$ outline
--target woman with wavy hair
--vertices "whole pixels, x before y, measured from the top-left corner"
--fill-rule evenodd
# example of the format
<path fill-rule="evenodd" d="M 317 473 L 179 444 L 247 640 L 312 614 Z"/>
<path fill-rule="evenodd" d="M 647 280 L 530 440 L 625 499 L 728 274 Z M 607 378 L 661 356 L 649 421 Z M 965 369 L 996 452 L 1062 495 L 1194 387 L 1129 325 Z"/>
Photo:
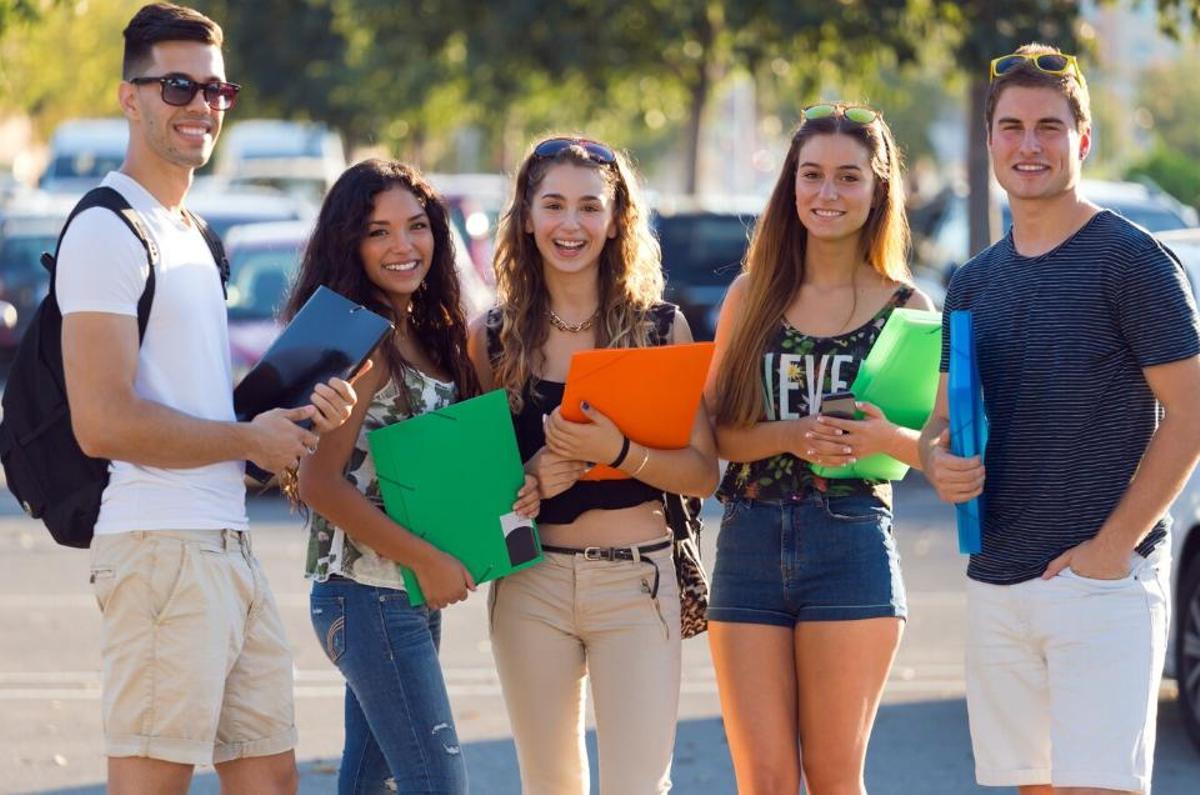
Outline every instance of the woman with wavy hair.
<path fill-rule="evenodd" d="M 891 424 L 875 406 L 859 402 L 860 421 L 822 416 L 821 397 L 847 388 L 895 307 L 933 308 L 928 298 L 912 287 L 907 265 L 908 227 L 904 212 L 900 156 L 887 124 L 875 109 L 838 103 L 806 107 L 767 206 L 756 227 L 742 273 L 728 290 L 719 319 L 714 362 L 706 392 L 721 456 L 730 462 L 717 495 L 724 504 L 708 617 L 710 642 L 739 793 L 798 792 L 802 775 L 812 795 L 861 793 L 867 741 L 901 634 L 906 604 L 892 528 L 891 489 L 887 482 L 817 477 L 811 465 L 838 466 L 881 452 L 917 467 L 917 433 Z"/>
<path fill-rule="evenodd" d="M 499 305 L 472 325 L 470 351 L 483 387 L 507 390 L 525 469 L 537 476 L 542 500 L 539 524 L 546 561 L 493 583 L 490 595 L 490 623 L 493 649 L 514 732 L 525 795 L 566 795 L 588 791 L 589 774 L 584 741 L 584 686 L 590 677 L 596 712 L 601 793 L 629 794 L 668 792 L 680 678 L 680 609 L 670 534 L 663 514 L 663 491 L 704 497 L 716 487 L 718 472 L 714 444 L 704 411 L 697 411 L 688 447 L 677 450 L 652 449 L 628 440 L 610 420 L 584 404 L 590 423 L 566 422 L 558 410 L 572 353 L 593 348 L 626 348 L 692 341 L 686 322 L 675 306 L 663 302 L 660 257 L 631 167 L 622 154 L 601 143 L 577 137 L 551 137 L 535 145 L 518 171 L 513 198 L 500 227 L 495 259 Z M 630 477 L 618 480 L 579 480 L 593 462 L 610 464 Z"/>
<path fill-rule="evenodd" d="M 479 394 L 479 383 L 467 355 L 467 335 L 446 208 L 418 171 L 394 161 L 368 160 L 348 168 L 326 196 L 284 313 L 290 319 L 319 286 L 324 286 L 392 320 L 395 330 L 372 355 L 373 366 L 359 383 L 361 398 L 345 425 L 324 437 L 318 450 L 303 460 L 298 475 L 299 498 L 309 507 L 306 574 L 313 582 L 310 599 L 312 624 L 327 655 L 345 676 L 345 745 L 338 786 L 340 794 L 389 792 L 466 793 L 466 771 L 437 654 L 441 623 L 440 608 L 464 599 L 476 586 L 464 565 L 392 521 L 385 513 L 367 435 L 371 431 Z M 538 502 L 534 480 L 528 477 L 513 509 L 527 516 L 536 515 Z M 427 603 L 410 605 L 400 566 L 413 570 Z"/>

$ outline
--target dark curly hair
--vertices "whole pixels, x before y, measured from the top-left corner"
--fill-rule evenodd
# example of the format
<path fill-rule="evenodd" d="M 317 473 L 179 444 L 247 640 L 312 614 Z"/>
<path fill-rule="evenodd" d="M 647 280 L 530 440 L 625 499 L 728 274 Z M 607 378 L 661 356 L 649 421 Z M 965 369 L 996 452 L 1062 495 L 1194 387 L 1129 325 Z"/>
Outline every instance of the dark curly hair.
<path fill-rule="evenodd" d="M 324 200 L 313 233 L 306 246 L 299 271 L 283 311 L 284 321 L 291 319 L 320 285 L 397 322 L 394 311 L 368 277 L 360 255 L 360 245 L 366 234 L 377 194 L 398 186 L 412 193 L 428 217 L 434 240 L 433 262 L 421 286 L 413 293 L 408 328 L 435 365 L 452 375 L 460 400 L 480 394 L 479 382 L 467 355 L 467 325 L 461 302 L 461 291 L 455 267 L 456 258 L 447 209 L 432 187 L 416 169 L 396 161 L 369 159 L 350 167 L 337 179 Z M 381 347 L 391 374 L 399 385 L 409 364 L 389 338 Z"/>

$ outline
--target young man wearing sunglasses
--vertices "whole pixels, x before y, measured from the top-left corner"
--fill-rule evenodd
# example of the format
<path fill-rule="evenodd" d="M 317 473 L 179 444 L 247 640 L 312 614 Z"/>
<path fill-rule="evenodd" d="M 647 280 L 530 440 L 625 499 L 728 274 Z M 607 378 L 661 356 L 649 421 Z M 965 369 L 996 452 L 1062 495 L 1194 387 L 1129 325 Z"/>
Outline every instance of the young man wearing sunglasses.
<path fill-rule="evenodd" d="M 925 472 L 945 501 L 956 503 L 984 495 L 983 547 L 968 563 L 967 697 L 978 782 L 987 786 L 1017 786 L 1022 795 L 1147 792 L 1150 788 L 1158 691 L 1167 641 L 1169 554 L 1167 510 L 1200 456 L 1200 339 L 1195 306 L 1178 260 L 1142 229 L 1079 195 L 1079 172 L 1092 142 L 1087 86 L 1074 58 L 1042 45 L 1030 45 L 992 62 L 986 121 L 995 176 L 1008 195 L 1014 224 L 1006 237 L 975 257 L 954 275 L 946 302 L 941 382 L 935 411 L 921 438 Z M 990 431 L 985 460 L 956 458 L 948 450 L 947 380 L 950 312 L 970 309 Z"/>
<path fill-rule="evenodd" d="M 293 465 L 317 444 L 318 434 L 341 425 L 356 400 L 352 387 L 339 379 L 318 386 L 309 407 L 267 412 L 248 423 L 235 422 L 224 298 L 219 270 L 199 224 L 183 207 L 195 168 L 207 162 L 239 88 L 225 80 L 220 27 L 193 9 L 157 3 L 140 9 L 125 30 L 124 80 L 117 95 L 131 132 L 124 164 L 103 181 L 128 202 L 150 242 L 146 248 L 116 213 L 102 207 L 88 208 L 71 220 L 58 252 L 55 291 L 62 314 L 63 361 L 75 435 L 86 454 L 112 460 L 92 543 L 91 577 L 102 612 L 103 716 L 110 793 L 186 793 L 195 764 L 215 763 L 224 791 L 239 793 L 290 793 L 296 790 L 291 654 L 280 617 L 261 567 L 251 552 L 244 501 L 243 460 L 276 472 Z M 139 340 L 138 309 L 153 267 L 154 290 L 144 336 Z M 295 424 L 311 418 L 313 432 Z"/>

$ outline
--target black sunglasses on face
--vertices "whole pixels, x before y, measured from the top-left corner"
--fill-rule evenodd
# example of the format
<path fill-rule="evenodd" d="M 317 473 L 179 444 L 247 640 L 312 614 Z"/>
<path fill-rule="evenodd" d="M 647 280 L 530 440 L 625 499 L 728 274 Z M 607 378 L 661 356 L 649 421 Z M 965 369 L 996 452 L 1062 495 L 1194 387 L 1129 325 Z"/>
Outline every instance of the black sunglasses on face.
<path fill-rule="evenodd" d="M 616 163 L 616 155 L 611 148 L 601 143 L 584 138 L 558 137 L 544 140 L 536 146 L 533 152 L 533 156 L 538 159 L 554 157 L 561 152 L 573 146 L 581 147 L 586 153 L 589 159 L 595 162 L 605 165 L 612 165 Z"/>
<path fill-rule="evenodd" d="M 169 105 L 181 107 L 190 104 L 198 91 L 203 91 L 204 100 L 209 107 L 218 111 L 225 111 L 233 108 L 241 87 L 239 84 L 217 81 L 201 83 L 181 75 L 169 75 L 160 77 L 141 77 L 131 78 L 128 82 L 134 85 L 160 84 L 162 100 Z"/>

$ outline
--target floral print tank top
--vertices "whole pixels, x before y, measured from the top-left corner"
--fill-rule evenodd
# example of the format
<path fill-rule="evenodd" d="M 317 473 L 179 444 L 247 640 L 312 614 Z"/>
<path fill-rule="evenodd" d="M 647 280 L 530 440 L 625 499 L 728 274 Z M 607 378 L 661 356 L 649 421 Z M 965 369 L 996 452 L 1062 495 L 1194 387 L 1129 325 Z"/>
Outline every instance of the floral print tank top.
<path fill-rule="evenodd" d="M 405 401 L 394 378 L 374 396 L 368 409 L 346 469 L 346 479 L 383 511 L 383 506 L 380 488 L 366 436 L 372 431 L 426 412 L 442 409 L 458 400 L 455 383 L 439 381 L 412 368 L 406 368 L 404 375 Z M 404 590 L 404 584 L 400 565 L 383 557 L 368 546 L 355 540 L 320 514 L 310 510 L 307 522 L 309 537 L 305 572 L 307 578 L 323 582 L 331 575 L 336 574 L 367 585 Z"/>
<path fill-rule="evenodd" d="M 800 332 L 783 320 L 776 336 L 771 339 L 764 354 L 761 383 L 764 399 L 763 421 L 798 419 L 820 413 L 820 396 L 850 389 L 862 363 L 894 309 L 905 304 L 914 291 L 912 287 L 905 285 L 898 288 L 886 304 L 865 324 L 849 332 L 831 337 L 813 337 Z M 891 487 L 888 482 L 857 479 L 826 479 L 815 474 L 809 463 L 789 453 L 750 462 L 730 462 L 717 494 L 719 500 L 744 499 L 779 501 L 799 501 L 814 490 L 833 496 L 872 494 L 891 506 Z"/>

